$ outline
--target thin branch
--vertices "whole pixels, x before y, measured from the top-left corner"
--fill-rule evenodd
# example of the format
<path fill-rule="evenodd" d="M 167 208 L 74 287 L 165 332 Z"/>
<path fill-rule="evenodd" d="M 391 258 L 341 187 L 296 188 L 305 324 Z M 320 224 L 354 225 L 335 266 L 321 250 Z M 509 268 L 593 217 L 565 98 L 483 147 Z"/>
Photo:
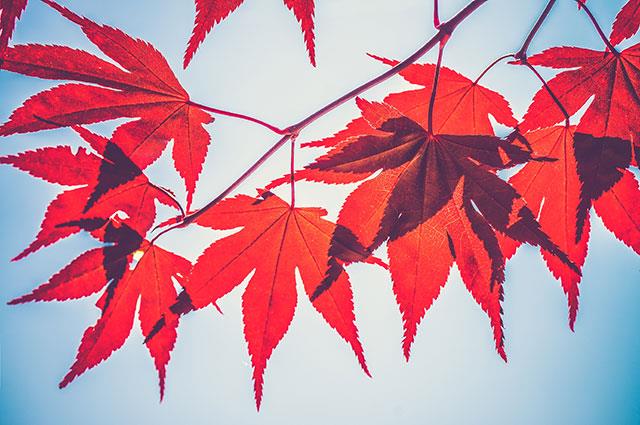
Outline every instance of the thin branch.
<path fill-rule="evenodd" d="M 615 47 L 611 43 L 607 36 L 604 33 L 602 29 L 592 13 L 583 0 L 576 0 L 579 6 L 585 11 L 592 23 L 601 38 L 605 44 L 608 50 L 610 50 L 614 55 L 619 55 L 619 53 Z"/>
<path fill-rule="evenodd" d="M 570 122 L 570 117 L 568 113 L 560 101 L 549 86 L 546 81 L 536 69 L 528 62 L 526 58 L 523 60 L 521 60 L 521 63 L 529 68 L 543 84 L 543 86 L 553 100 L 564 116 L 565 120 L 565 126 L 569 128 Z"/>
<path fill-rule="evenodd" d="M 476 85 L 485 74 L 501 61 L 510 57 L 514 59 L 513 63 L 527 66 L 538 78 L 562 112 L 568 125 L 569 121 L 569 117 L 564 107 L 538 72 L 528 61 L 528 50 L 531 43 L 540 29 L 542 25 L 546 20 L 555 4 L 556 0 L 549 0 L 545 8 L 532 27 L 521 47 L 516 53 L 503 55 L 495 60 L 486 68 L 482 72 L 474 82 Z"/>
<path fill-rule="evenodd" d="M 438 82 L 442 64 L 442 60 L 444 48 L 446 44 L 446 38 L 440 41 L 437 62 L 435 71 L 434 75 L 433 84 L 432 90 L 429 102 L 428 115 L 428 127 L 427 131 L 430 137 L 433 135 L 433 113 L 437 91 Z"/>
<path fill-rule="evenodd" d="M 228 111 L 211 107 L 197 103 L 192 101 L 188 101 L 187 104 L 212 113 L 231 117 L 236 118 L 254 123 L 264 127 L 277 134 L 282 135 L 287 134 L 287 130 L 281 129 L 264 121 L 254 117 L 238 113 Z"/>
<path fill-rule="evenodd" d="M 520 60 L 526 59 L 529 46 L 532 41 L 542 25 L 547 18 L 556 1 L 557 0 L 550 0 L 540 16 L 536 22 L 528 35 L 525 40 L 520 50 L 514 55 L 515 59 Z"/>
<path fill-rule="evenodd" d="M 433 15 L 434 25 L 435 29 L 439 29 L 439 28 L 441 24 L 439 17 L 439 2 L 438 0 L 434 0 L 434 17 Z"/>
<path fill-rule="evenodd" d="M 175 229 L 185 227 L 192 223 L 203 214 L 229 195 L 231 193 L 260 167 L 266 161 L 292 138 L 292 135 L 286 134 L 266 152 L 248 169 L 228 187 L 215 198 L 203 207 L 200 209 L 187 215 L 182 221 L 171 226 L 158 233 L 151 241 L 152 244 L 163 235 Z"/>
<path fill-rule="evenodd" d="M 241 118 L 266 126 L 276 132 L 280 131 L 283 136 L 234 182 L 227 188 L 206 205 L 197 211 L 187 215 L 182 222 L 176 224 L 166 229 L 153 238 L 152 243 L 164 234 L 174 229 L 187 226 L 231 193 L 245 180 L 251 175 L 276 152 L 292 138 L 296 137 L 305 128 L 322 117 L 355 97 L 387 80 L 412 64 L 433 48 L 438 42 L 451 35 L 455 28 L 488 0 L 472 0 L 469 4 L 448 21 L 440 25 L 439 30 L 436 34 L 410 56 L 387 71 L 355 88 L 311 114 L 299 122 L 285 129 L 281 130 L 254 118 L 244 116 Z M 199 108 L 203 105 L 193 104 Z M 207 110 L 214 112 L 212 108 Z"/>
<path fill-rule="evenodd" d="M 468 5 L 452 18 L 448 21 L 440 25 L 439 31 L 434 36 L 415 52 L 410 56 L 392 68 L 380 75 L 355 88 L 292 126 L 288 129 L 291 133 L 295 133 L 299 132 L 309 125 L 328 113 L 355 97 L 387 80 L 400 72 L 412 64 L 429 51 L 446 36 L 450 35 L 455 28 L 488 0 L 472 0 Z"/>
<path fill-rule="evenodd" d="M 249 177 L 265 162 L 276 152 L 290 140 L 294 136 L 290 134 L 286 134 L 266 152 L 248 169 L 228 187 L 215 198 L 199 210 L 189 215 L 181 222 L 179 227 L 183 227 L 191 223 L 227 196 Z"/>

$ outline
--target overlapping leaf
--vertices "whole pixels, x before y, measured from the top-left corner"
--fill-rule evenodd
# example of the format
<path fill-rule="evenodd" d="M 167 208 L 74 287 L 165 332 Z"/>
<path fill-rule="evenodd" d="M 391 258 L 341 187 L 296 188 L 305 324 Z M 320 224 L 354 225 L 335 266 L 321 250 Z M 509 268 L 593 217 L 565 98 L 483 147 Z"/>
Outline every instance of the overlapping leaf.
<path fill-rule="evenodd" d="M 50 0 L 42 0 L 65 17 L 79 26 L 92 43 L 119 66 L 84 51 L 62 46 L 36 45 L 19 45 L 7 49 L 2 69 L 39 78 L 78 81 L 61 85 L 33 96 L 12 114 L 9 120 L 0 127 L 0 135 L 4 136 L 66 126 L 92 123 L 126 117 L 138 119 L 120 126 L 112 139 L 139 168 L 143 169 L 157 159 L 168 142 L 174 140 L 173 157 L 176 168 L 186 183 L 189 205 L 210 143 L 210 137 L 203 126 L 213 121 L 209 115 L 191 104 L 189 96 L 174 75 L 163 56 L 148 43 L 131 37 L 117 29 L 95 23 L 74 13 Z"/>
<path fill-rule="evenodd" d="M 327 254 L 335 225 L 321 217 L 327 213 L 319 208 L 293 208 L 277 196 L 267 193 L 260 198 L 240 196 L 223 201 L 198 218 L 197 224 L 216 229 L 242 229 L 234 234 L 219 240 L 205 250 L 196 263 L 189 278 L 184 284 L 185 291 L 171 310 L 182 313 L 214 303 L 242 282 L 250 273 L 255 270 L 242 297 L 245 336 L 254 370 L 253 374 L 256 402 L 259 409 L 262 398 L 264 369 L 272 352 L 285 334 L 292 320 L 297 302 L 295 271 L 299 271 L 306 294 L 310 296 L 325 276 L 328 258 Z M 342 269 L 335 271 L 335 283 L 325 296 L 312 302 L 314 307 L 331 327 L 350 344 L 364 371 L 368 372 L 354 320 L 352 292 L 346 272 Z M 166 319 L 162 324 L 173 322 Z"/>
<path fill-rule="evenodd" d="M 337 229 L 349 229 L 353 238 L 369 252 L 388 239 L 390 266 L 395 292 L 405 323 L 404 351 L 407 358 L 418 324 L 446 281 L 450 267 L 455 261 L 470 292 L 491 318 L 497 350 L 504 358 L 502 323 L 500 315 L 505 262 L 495 232 L 499 231 L 514 239 L 544 247 L 575 270 L 575 266 L 539 227 L 534 216 L 514 189 L 495 175 L 494 170 L 529 160 L 531 155 L 523 146 L 495 137 L 489 119 L 489 113 L 503 123 L 514 123 L 509 107 L 501 96 L 451 71 L 443 70 L 434 108 L 434 133 L 429 135 L 427 119 L 434 67 L 426 65 L 414 65 L 402 74 L 413 82 L 425 85 L 424 89 L 389 95 L 382 104 L 358 101 L 363 117 L 349 124 L 354 131 L 344 131 L 330 141 L 335 148 L 307 167 L 306 179 L 333 182 L 359 181 L 372 176 L 349 195 L 340 213 Z M 333 243 L 329 254 L 344 261 L 358 260 Z M 316 297 L 332 283 L 328 277 L 316 293 Z"/>
<path fill-rule="evenodd" d="M 583 266 L 587 253 L 587 244 L 589 236 L 588 220 L 581 237 L 577 237 L 577 216 L 580 203 L 581 185 L 577 167 L 574 145 L 575 128 L 553 127 L 528 133 L 526 137 L 536 155 L 554 158 L 556 161 L 542 162 L 530 162 L 508 181 L 521 194 L 527 205 L 537 217 L 542 229 L 547 233 L 552 241 L 579 267 Z M 581 278 L 580 274 L 543 249 L 543 257 L 554 276 L 561 281 L 563 289 L 568 298 L 569 312 L 569 324 L 573 328 L 578 308 L 579 285 Z"/>
<path fill-rule="evenodd" d="M 636 163 L 639 151 L 640 122 L 638 118 L 640 111 L 640 45 L 637 44 L 621 52 L 601 52 L 574 47 L 552 48 L 529 59 L 531 64 L 557 68 L 575 68 L 561 73 L 548 82 L 549 89 L 553 92 L 569 115 L 573 115 L 593 98 L 576 128 L 566 129 L 559 127 L 542 129 L 527 135 L 535 154 L 558 158 L 556 163 L 530 163 L 510 181 L 522 192 L 530 207 L 539 214 L 542 227 L 570 258 L 580 266 L 584 263 L 589 235 L 589 212 L 592 206 L 608 228 L 622 241 L 639 253 L 640 219 L 635 205 L 640 198 L 634 176 L 627 168 Z M 526 114 L 520 129 L 528 130 L 549 126 L 564 119 L 562 112 L 545 88 L 540 88 Z M 578 292 L 579 276 L 543 252 L 543 256 L 555 277 L 560 279 L 569 301 L 569 321 L 572 329 L 578 307 Z M 617 44 L 637 31 L 637 2 L 630 0 L 618 15 L 612 34 L 612 44 Z M 559 190 L 549 191 L 560 179 L 563 184 Z"/>
<path fill-rule="evenodd" d="M 155 200 L 177 209 L 179 205 L 165 191 L 150 183 L 146 176 L 126 159 L 118 147 L 107 139 L 81 128 L 76 128 L 85 141 L 102 156 L 81 147 L 74 153 L 69 147 L 63 146 L 41 148 L 37 150 L 0 158 L 0 163 L 11 165 L 48 182 L 73 187 L 61 193 L 49 204 L 39 232 L 35 239 L 15 260 L 23 258 L 41 248 L 80 231 L 80 227 L 68 223 L 89 218 L 108 218 L 121 211 L 128 217 L 127 224 L 138 233 L 144 235 L 153 225 L 156 215 Z"/>
<path fill-rule="evenodd" d="M 184 68 L 188 66 L 200 45 L 211 30 L 244 2 L 244 0 L 195 0 L 196 10 L 196 14 L 193 32 L 188 44 L 184 59 Z M 315 53 L 314 28 L 314 0 L 283 0 L 285 5 L 293 12 L 296 18 L 300 23 L 309 57 L 311 64 L 316 66 Z"/>
<path fill-rule="evenodd" d="M 507 127 L 514 128 L 517 124 L 509 104 L 501 94 L 487 88 L 451 69 L 443 66 L 440 70 L 435 102 L 437 107 L 433 116 L 433 129 L 435 134 L 468 135 L 494 135 L 494 130 L 489 117 L 493 117 L 497 122 Z M 390 95 L 385 98 L 385 103 L 401 110 L 408 117 L 426 127 L 428 112 L 428 100 L 431 95 L 436 68 L 435 64 L 413 64 L 398 74 L 408 82 L 424 87 L 419 89 Z M 397 65 L 398 61 L 372 56 L 374 58 L 388 65 L 393 66 Z"/>
<path fill-rule="evenodd" d="M 148 336 L 156 323 L 165 313 L 173 302 L 176 296 L 173 280 L 182 278 L 188 274 L 191 264 L 183 258 L 147 242 L 135 231 L 126 225 L 109 222 L 104 230 L 103 241 L 109 245 L 85 252 L 56 274 L 48 281 L 30 293 L 11 302 L 16 304 L 34 301 L 61 301 L 89 296 L 103 289 L 104 291 L 97 304 L 102 313 L 96 324 L 85 331 L 76 359 L 69 372 L 59 384 L 62 389 L 78 376 L 106 359 L 124 344 L 132 329 L 137 303 L 140 298 L 139 318 L 143 335 Z M 161 398 L 164 393 L 166 367 L 177 336 L 177 320 L 159 331 L 146 345 L 153 359 L 159 375 Z M 132 267 L 135 258 L 138 262 Z M 99 225 L 106 221 L 98 221 Z"/>
<path fill-rule="evenodd" d="M 620 52 L 606 52 L 574 47 L 562 47 L 552 48 L 529 58 L 530 64 L 556 68 L 576 68 L 560 73 L 548 82 L 550 88 L 570 115 L 574 114 L 580 109 L 593 97 L 593 101 L 587 108 L 577 128 L 578 132 L 598 138 L 613 138 L 625 140 L 633 144 L 636 157 L 640 151 L 640 90 L 640 43 Z M 562 113 L 549 94 L 547 90 L 541 89 L 535 96 L 520 127 L 522 132 L 551 126 L 564 120 Z"/>
<path fill-rule="evenodd" d="M 437 112 L 433 117 L 433 128 L 437 134 L 466 135 L 474 134 L 493 135 L 494 131 L 490 119 L 490 115 L 499 123 L 509 127 L 515 127 L 517 122 L 507 101 L 498 93 L 480 85 L 449 68 L 441 67 L 439 78 L 440 82 L 436 94 Z M 413 64 L 399 74 L 410 83 L 423 86 L 423 88 L 388 95 L 385 99 L 385 103 L 401 110 L 412 120 L 427 126 L 428 107 L 436 66 L 432 64 Z M 345 129 L 328 138 L 304 144 L 305 147 L 334 147 L 350 139 L 364 135 L 384 136 L 385 132 L 377 129 L 385 118 L 384 114 L 379 117 L 374 116 L 375 112 L 370 110 L 367 117 L 359 117 L 349 123 Z M 321 170 L 308 168 L 296 172 L 296 179 L 305 179 L 330 183 L 338 183 L 357 182 L 366 177 L 369 173 L 359 173 L 353 170 L 349 173 L 339 173 L 333 177 L 331 170 Z M 265 189 L 270 189 L 290 181 L 290 175 L 272 182 Z M 398 61 L 371 55 L 370 56 L 390 66 L 398 65 Z M 363 101 L 357 98 L 358 103 Z"/>
<path fill-rule="evenodd" d="M 104 360 L 125 343 L 132 329 L 138 301 L 142 333 L 158 372 L 162 397 L 167 363 L 175 342 L 179 316 L 215 303 L 251 275 L 242 297 L 244 331 L 252 363 L 256 405 L 261 406 L 266 362 L 289 328 L 297 305 L 296 270 L 300 275 L 304 291 L 323 318 L 350 345 L 364 371 L 368 372 L 355 323 L 351 287 L 343 265 L 357 261 L 371 261 L 372 252 L 387 241 L 393 290 L 404 321 L 403 352 L 408 359 L 418 325 L 444 286 L 455 262 L 471 295 L 489 317 L 497 351 L 505 359 L 502 306 L 505 261 L 522 242 L 539 246 L 552 274 L 561 281 L 568 298 L 570 324 L 573 329 L 578 306 L 580 271 L 587 253 L 591 206 L 615 236 L 640 254 L 640 190 L 636 177 L 628 170 L 640 153 L 640 46 L 602 52 L 572 47 L 553 48 L 529 59 L 530 64 L 565 69 L 548 84 L 571 116 L 593 99 L 577 127 L 552 126 L 565 117 L 545 88 L 536 95 L 521 125 L 517 124 L 504 97 L 448 68 L 436 69 L 435 65 L 411 65 L 399 74 L 421 88 L 387 96 L 383 102 L 356 101 L 363 115 L 334 136 L 309 144 L 331 149 L 294 177 L 327 183 L 360 183 L 343 204 L 337 225 L 324 219 L 324 209 L 294 207 L 267 191 L 257 198 L 241 196 L 223 201 L 196 218 L 198 224 L 216 229 L 237 231 L 206 248 L 193 269 L 188 261 L 144 239 L 155 219 L 155 200 L 181 208 L 166 191 L 150 183 L 142 170 L 156 160 L 172 139 L 174 164 L 186 183 L 188 207 L 211 139 L 203 127 L 213 119 L 192 102 L 161 54 L 149 44 L 79 16 L 51 0 L 42 0 L 81 28 L 85 34 L 112 62 L 83 51 L 61 46 L 30 45 L 6 47 L 27 0 L 0 0 L 0 68 L 38 78 L 72 81 L 31 97 L 0 128 L 0 136 L 73 126 L 95 152 L 80 147 L 76 152 L 65 146 L 44 148 L 0 159 L 45 181 L 73 187 L 60 194 L 49 206 L 39 234 L 18 259 L 84 228 L 105 245 L 81 254 L 46 283 L 11 303 L 75 299 L 104 291 L 97 304 L 102 314 L 84 333 L 75 362 L 60 384 L 61 388 Z M 209 31 L 244 2 L 240 0 L 197 0 L 195 26 L 183 61 L 186 68 Z M 629 0 L 616 18 L 611 35 L 613 46 L 634 35 L 640 25 L 640 1 Z M 311 62 L 315 66 L 313 0 L 283 0 L 300 23 Z M 134 119 L 118 127 L 109 140 L 78 126 L 118 118 Z M 506 139 L 496 138 L 491 120 L 520 130 Z M 507 182 L 497 176 L 497 171 L 521 163 L 527 164 Z M 436 74 L 440 76 L 433 104 L 429 103 Z M 399 62 L 374 56 L 391 67 Z M 289 176 L 274 182 L 269 188 L 291 180 Z M 175 280 L 185 289 L 177 296 Z"/>
<path fill-rule="evenodd" d="M 594 209 L 597 215 L 602 219 L 605 226 L 621 241 L 631 248 L 640 256 L 640 210 L 637 205 L 640 201 L 640 192 L 638 180 L 629 170 L 624 170 L 620 179 L 609 189 L 593 202 Z"/>
<path fill-rule="evenodd" d="M 629 165 L 630 147 L 629 143 L 615 138 L 599 139 L 583 133 L 576 133 L 576 127 L 553 127 L 531 132 L 526 135 L 535 155 L 556 158 L 551 162 L 531 162 L 511 178 L 510 182 L 521 194 L 529 207 L 537 216 L 541 227 L 560 248 L 578 267 L 582 267 L 586 258 L 590 226 L 588 213 L 592 205 L 605 224 L 620 240 L 640 254 L 640 213 L 635 206 L 640 198 L 637 181 L 631 172 L 624 169 Z M 568 298 L 569 310 L 569 324 L 573 330 L 578 308 L 579 285 L 581 276 L 548 252 L 542 250 L 543 257 L 554 276 L 559 279 Z"/>

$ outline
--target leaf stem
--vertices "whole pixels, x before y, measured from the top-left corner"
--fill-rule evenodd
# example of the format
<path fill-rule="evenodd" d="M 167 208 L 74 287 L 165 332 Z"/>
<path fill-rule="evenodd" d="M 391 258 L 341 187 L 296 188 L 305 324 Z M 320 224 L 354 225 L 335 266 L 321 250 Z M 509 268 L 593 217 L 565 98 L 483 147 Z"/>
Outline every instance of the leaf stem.
<path fill-rule="evenodd" d="M 260 124 L 283 136 L 234 182 L 206 205 L 197 211 L 187 215 L 182 221 L 164 230 L 153 238 L 152 242 L 164 234 L 176 228 L 184 227 L 192 223 L 199 217 L 227 196 L 252 174 L 276 152 L 292 138 L 296 137 L 306 127 L 340 106 L 364 92 L 382 83 L 411 65 L 429 51 L 438 43 L 445 38 L 449 37 L 455 28 L 488 0 L 473 0 L 447 22 L 441 24 L 437 33 L 410 56 L 385 72 L 351 90 L 308 116 L 297 123 L 283 130 L 277 128 L 254 118 L 236 114 L 232 115 L 225 111 L 216 110 L 195 103 L 191 105 L 216 113 L 223 113 Z"/>
<path fill-rule="evenodd" d="M 292 138 L 292 134 L 286 134 L 266 152 L 248 169 L 229 186 L 217 196 L 203 207 L 198 210 L 191 213 L 184 217 L 183 220 L 165 229 L 156 235 L 151 241 L 152 244 L 161 236 L 175 229 L 185 227 L 192 223 L 203 214 L 214 206 L 226 197 L 258 169 L 266 161 Z"/>
<path fill-rule="evenodd" d="M 549 0 L 545 8 L 532 27 L 521 47 L 516 53 L 507 54 L 500 57 L 495 60 L 486 68 L 482 72 L 474 82 L 474 84 L 478 84 L 481 79 L 496 65 L 503 60 L 511 57 L 518 62 L 526 65 L 526 61 L 529 47 L 535 36 L 540 29 L 545 20 L 547 19 L 556 1 L 557 0 Z"/>
<path fill-rule="evenodd" d="M 227 196 L 251 175 L 276 152 L 290 140 L 294 136 L 291 134 L 286 134 L 266 152 L 249 168 L 228 187 L 206 205 L 194 213 L 188 215 L 182 222 L 180 228 L 191 223 Z"/>
<path fill-rule="evenodd" d="M 615 47 L 612 44 L 608 38 L 604 33 L 602 29 L 592 13 L 583 0 L 575 0 L 578 4 L 585 12 L 588 16 L 599 35 L 605 44 L 608 50 L 617 56 L 619 53 Z"/>
<path fill-rule="evenodd" d="M 152 187 L 158 190 L 164 194 L 172 200 L 178 208 L 180 212 L 182 220 L 183 219 L 187 216 L 184 209 L 180 202 L 176 199 L 175 195 L 169 190 L 161 186 L 159 186 L 149 181 L 148 184 Z"/>
<path fill-rule="evenodd" d="M 432 90 L 429 102 L 428 115 L 428 127 L 427 131 L 430 137 L 433 135 L 433 111 L 435 104 L 438 83 L 439 81 L 439 75 L 441 70 L 443 53 L 446 43 L 447 39 L 445 38 L 440 41 L 437 62 L 435 71 L 434 75 L 433 84 Z"/>
<path fill-rule="evenodd" d="M 212 113 L 231 117 L 236 118 L 254 123 L 264 127 L 277 134 L 282 135 L 288 134 L 286 130 L 281 129 L 264 121 L 254 117 L 238 113 L 228 111 L 211 107 L 194 102 L 190 100 L 187 103 L 187 104 Z"/>
<path fill-rule="evenodd" d="M 520 62 L 529 68 L 542 83 L 545 89 L 553 100 L 564 116 L 565 120 L 565 126 L 568 127 L 570 126 L 570 117 L 568 113 L 565 108 L 549 86 L 546 81 L 541 75 L 535 68 L 535 67 L 530 64 L 526 58 L 523 58 Z"/>
<path fill-rule="evenodd" d="M 291 197 L 290 204 L 292 209 L 295 208 L 295 200 L 296 202 L 295 193 L 295 158 L 296 138 L 292 136 L 291 141 L 290 164 L 290 181 Z"/>
<path fill-rule="evenodd" d="M 535 36 L 544 22 L 547 18 L 556 1 L 557 0 L 550 0 L 547 4 L 545 8 L 526 38 L 521 48 L 513 57 L 517 60 L 522 60 L 526 59 L 527 55 L 528 49 Z"/>
<path fill-rule="evenodd" d="M 435 29 L 439 29 L 439 28 L 441 24 L 439 17 L 439 2 L 438 0 L 434 0 L 434 13 L 433 20 Z"/>
<path fill-rule="evenodd" d="M 473 84 L 477 85 L 484 76 L 495 66 L 502 61 L 509 58 L 513 58 L 516 56 L 513 54 L 507 54 L 500 57 L 495 60 L 483 70 L 479 76 L 476 79 Z"/>
<path fill-rule="evenodd" d="M 542 82 L 543 86 L 562 113 L 565 119 L 565 125 L 568 127 L 570 123 L 570 119 L 569 115 L 559 99 L 551 89 L 544 78 L 541 75 L 528 61 L 528 50 L 531 43 L 547 18 L 556 2 L 556 0 L 549 0 L 543 11 L 536 21 L 519 50 L 514 54 L 503 55 L 495 60 L 479 75 L 473 84 L 477 84 L 482 77 L 499 62 L 512 56 L 517 64 L 523 65 L 530 69 L 538 79 Z M 575 0 L 580 4 L 582 0 Z"/>

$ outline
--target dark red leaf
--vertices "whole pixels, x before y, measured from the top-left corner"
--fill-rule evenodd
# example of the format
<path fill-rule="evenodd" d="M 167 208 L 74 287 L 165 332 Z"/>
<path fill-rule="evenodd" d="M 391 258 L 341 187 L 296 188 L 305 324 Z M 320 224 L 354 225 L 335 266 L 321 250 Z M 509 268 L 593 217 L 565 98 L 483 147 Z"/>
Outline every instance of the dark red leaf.
<path fill-rule="evenodd" d="M 332 141 L 333 149 L 306 168 L 305 178 L 311 180 L 348 183 L 374 176 L 363 183 L 346 199 L 337 224 L 350 230 L 360 245 L 369 253 L 385 241 L 389 241 L 390 268 L 394 283 L 394 290 L 405 321 L 404 355 L 408 356 L 417 325 L 445 283 L 451 265 L 456 262 L 466 285 L 476 300 L 490 316 L 498 352 L 505 358 L 500 314 L 505 262 L 495 232 L 499 231 L 516 240 L 542 246 L 557 256 L 578 273 L 576 267 L 539 227 L 534 216 L 514 189 L 495 174 L 494 170 L 530 160 L 529 151 L 511 141 L 494 137 L 488 114 L 501 117 L 509 123 L 510 110 L 499 95 L 475 85 L 457 74 L 450 74 L 438 87 L 433 119 L 435 128 L 451 128 L 463 134 L 427 133 L 429 88 L 389 95 L 383 103 L 358 102 L 364 118 L 369 125 L 368 130 L 362 123 L 350 125 L 354 132 L 344 131 Z M 428 73 L 434 68 L 417 66 L 407 69 L 412 82 L 427 85 L 430 79 L 420 80 L 420 72 Z M 345 261 L 355 261 L 344 257 L 342 246 L 333 243 L 329 255 Z M 331 286 L 331 278 L 327 275 L 316 295 Z M 431 271 L 426 280 L 423 272 L 427 269 Z M 473 89 L 486 96 L 474 96 Z"/>
<path fill-rule="evenodd" d="M 550 88 L 570 115 L 574 114 L 586 104 L 592 96 L 594 100 L 588 107 L 577 128 L 577 132 L 590 135 L 597 138 L 615 138 L 632 142 L 637 156 L 640 151 L 640 85 L 640 43 L 617 54 L 574 47 L 561 47 L 549 49 L 528 59 L 531 64 L 557 68 L 576 68 L 571 70 L 562 72 L 548 82 Z M 536 94 L 520 128 L 524 131 L 550 126 L 565 120 L 564 116 L 547 91 L 543 88 Z M 631 160 L 631 150 L 628 158 Z"/>
<path fill-rule="evenodd" d="M 638 185 L 638 181 L 630 171 L 625 170 L 620 180 L 609 190 L 603 193 L 594 203 L 595 212 L 601 217 L 605 226 L 620 240 L 640 255 L 640 208 L 638 208 L 638 203 L 640 199 L 640 191 Z"/>

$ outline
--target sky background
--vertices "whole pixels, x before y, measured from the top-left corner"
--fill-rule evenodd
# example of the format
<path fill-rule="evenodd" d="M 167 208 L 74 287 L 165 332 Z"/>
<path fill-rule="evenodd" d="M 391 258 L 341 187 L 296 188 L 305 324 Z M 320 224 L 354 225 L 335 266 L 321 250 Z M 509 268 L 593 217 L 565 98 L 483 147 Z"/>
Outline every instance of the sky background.
<path fill-rule="evenodd" d="M 508 365 L 495 353 L 489 321 L 464 288 L 455 266 L 441 295 L 420 325 L 409 364 L 401 352 L 402 325 L 387 272 L 371 265 L 349 266 L 354 291 L 357 322 L 373 379 L 364 376 L 348 346 L 322 320 L 305 298 L 300 298 L 293 323 L 268 363 L 262 411 L 255 411 L 250 364 L 242 332 L 240 286 L 219 303 L 225 315 L 208 308 L 183 318 L 168 372 L 165 401 L 159 404 L 157 377 L 136 322 L 128 342 L 106 362 L 84 374 L 63 391 L 56 387 L 74 358 L 83 331 L 97 319 L 96 297 L 70 302 L 6 306 L 6 302 L 33 289 L 95 242 L 85 235 L 74 236 L 16 263 L 9 262 L 35 236 L 47 204 L 62 190 L 4 165 L 0 170 L 3 207 L 0 211 L 0 421 L 2 425 L 150 423 L 157 424 L 346 424 L 350 423 L 459 424 L 640 424 L 640 259 L 605 229 L 599 219 L 592 214 L 592 234 L 581 287 L 580 310 L 573 334 L 568 328 L 565 296 L 534 248 L 524 246 L 507 265 L 504 311 Z M 75 1 L 60 1 L 77 12 L 151 42 L 165 55 L 193 100 L 212 106 L 255 115 L 284 128 L 355 86 L 385 70 L 385 66 L 365 56 L 367 52 L 398 59 L 407 56 L 433 34 L 431 0 L 317 0 L 316 16 L 317 70 L 309 65 L 298 24 L 280 0 L 248 0 L 207 38 L 187 72 L 181 69 L 181 57 L 193 24 L 194 7 L 191 1 Z M 474 79 L 493 58 L 518 49 L 546 0 L 492 0 L 469 18 L 455 33 L 445 51 L 444 64 Z M 193 204 L 200 207 L 223 189 L 276 140 L 272 134 L 258 126 L 222 117 L 209 127 L 213 140 Z M 62 44 L 97 52 L 77 27 L 38 1 L 31 1 L 18 27 L 13 42 Z M 602 49 L 602 43 L 583 12 L 579 14 L 573 1 L 560 0 L 529 50 L 532 54 L 551 46 L 570 45 Z M 520 118 L 540 85 L 527 70 L 503 64 L 487 75 L 483 83 L 505 95 Z M 0 120 L 4 121 L 25 98 L 55 84 L 0 71 Z M 1 156 L 48 145 L 80 145 L 77 135 L 67 129 L 11 137 L 0 142 Z M 332 187 L 301 183 L 297 188 L 298 206 L 324 206 L 335 219 L 341 200 L 354 186 Z M 193 227 L 171 233 L 160 244 L 193 259 L 221 233 Z M 308 141 L 332 134 L 358 114 L 353 101 L 306 129 L 299 140 Z M 254 189 L 287 171 L 288 153 L 284 150 L 243 185 L 239 192 L 253 195 Z M 172 188 L 184 200 L 184 188 L 166 153 L 148 172 L 153 182 Z M 622 2 L 596 0 L 588 3 L 607 33 Z M 397 77 L 363 96 L 371 100 L 410 87 Z M 443 21 L 465 5 L 467 0 L 442 0 L 441 11 Z M 108 135 L 117 121 L 91 127 Z M 299 165 L 319 151 L 299 153 Z"/>

